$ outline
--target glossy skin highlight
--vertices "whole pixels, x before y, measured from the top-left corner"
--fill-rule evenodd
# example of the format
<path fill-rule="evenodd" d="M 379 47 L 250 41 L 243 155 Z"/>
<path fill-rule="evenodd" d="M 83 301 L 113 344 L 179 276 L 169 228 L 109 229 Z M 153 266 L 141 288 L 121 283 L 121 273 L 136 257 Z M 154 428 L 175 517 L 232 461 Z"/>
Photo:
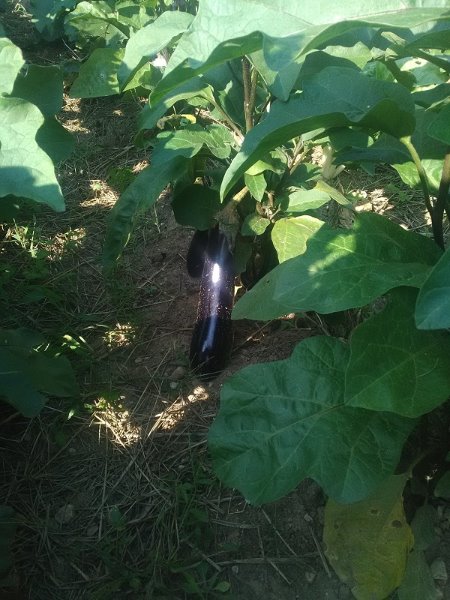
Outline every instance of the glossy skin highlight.
<path fill-rule="evenodd" d="M 190 357 L 191 367 L 197 371 L 200 375 L 206 378 L 215 376 L 226 366 L 231 350 L 233 336 L 232 331 L 231 313 L 233 305 L 234 287 L 234 272 L 232 256 L 226 237 L 217 228 L 209 231 L 207 244 L 204 250 L 203 265 L 199 295 L 198 310 L 190 347 Z"/>

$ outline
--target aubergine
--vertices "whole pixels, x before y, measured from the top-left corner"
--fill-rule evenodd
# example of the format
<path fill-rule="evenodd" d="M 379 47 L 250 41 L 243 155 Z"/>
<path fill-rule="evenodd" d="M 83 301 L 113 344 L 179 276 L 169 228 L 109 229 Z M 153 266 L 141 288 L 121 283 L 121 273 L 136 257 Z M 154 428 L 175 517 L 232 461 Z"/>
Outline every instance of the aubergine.
<path fill-rule="evenodd" d="M 209 230 L 197 230 L 194 234 L 189 247 L 186 259 L 186 263 L 188 274 L 193 278 L 200 278 L 202 275 L 208 243 L 209 235 Z"/>
<path fill-rule="evenodd" d="M 226 237 L 217 227 L 208 231 L 208 240 L 205 248 L 203 266 L 200 287 L 197 317 L 192 336 L 190 348 L 190 360 L 191 366 L 203 379 L 212 378 L 225 368 L 230 357 L 233 339 L 231 312 L 233 307 L 234 291 L 234 272 L 233 257 Z"/>

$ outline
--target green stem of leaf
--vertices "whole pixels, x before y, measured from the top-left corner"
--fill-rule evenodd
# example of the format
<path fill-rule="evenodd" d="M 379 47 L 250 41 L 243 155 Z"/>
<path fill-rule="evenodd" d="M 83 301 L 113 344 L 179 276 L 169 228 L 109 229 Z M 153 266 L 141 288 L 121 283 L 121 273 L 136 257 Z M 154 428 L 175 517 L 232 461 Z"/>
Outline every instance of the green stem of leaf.
<path fill-rule="evenodd" d="M 252 100 L 252 88 L 253 78 L 250 71 L 250 62 L 245 56 L 242 60 L 242 70 L 244 90 L 244 111 L 246 127 L 246 132 L 253 128 L 253 122 L 252 113 L 253 109 Z"/>
<path fill-rule="evenodd" d="M 443 223 L 444 211 L 445 211 L 449 220 L 450 220 L 450 202 L 449 198 L 450 182 L 450 149 L 445 156 L 438 194 L 434 208 L 434 221 L 436 221 L 436 226 L 440 228 L 442 243 L 442 247 L 444 250 Z"/>
<path fill-rule="evenodd" d="M 424 198 L 426 206 L 431 218 L 433 219 L 433 207 L 431 201 L 427 176 L 422 164 L 419 156 L 411 140 L 411 136 L 407 136 L 400 139 L 401 142 L 405 145 L 409 152 L 416 167 L 420 180 L 422 189 L 424 194 Z"/>

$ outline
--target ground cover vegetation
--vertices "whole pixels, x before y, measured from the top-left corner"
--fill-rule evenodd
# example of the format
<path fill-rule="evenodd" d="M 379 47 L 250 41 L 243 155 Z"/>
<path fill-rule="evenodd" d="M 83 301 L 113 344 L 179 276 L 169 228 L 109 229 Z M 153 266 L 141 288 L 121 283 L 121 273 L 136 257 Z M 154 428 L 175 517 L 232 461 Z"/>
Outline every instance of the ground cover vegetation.
<path fill-rule="evenodd" d="M 144 597 L 233 595 L 221 564 L 200 551 L 196 563 L 181 559 L 180 548 L 198 550 L 209 529 L 208 514 L 196 494 L 201 487 L 208 504 L 219 483 L 238 491 L 249 505 L 270 505 L 313 479 L 328 497 L 323 514 L 323 537 L 326 559 L 315 536 L 317 551 L 356 598 L 439 598 L 445 593 L 443 572 L 428 563 L 443 500 L 450 498 L 448 463 L 450 367 L 450 313 L 448 232 L 450 172 L 450 15 L 446 1 L 387 2 L 382 13 L 370 3 L 316 3 L 202 0 L 197 8 L 193 2 L 30 2 L 35 28 L 49 41 L 64 39 L 69 54 L 60 66 L 32 65 L 4 30 L 0 39 L 1 79 L 0 109 L 2 214 L 6 241 L 21 247 L 33 263 L 21 302 L 38 307 L 34 331 L 16 327 L 16 317 L 2 330 L 0 395 L 25 417 L 37 416 L 48 397 L 80 398 L 68 355 L 87 366 L 95 353 L 80 332 L 54 331 L 39 324 L 49 308 L 61 310 L 64 295 L 45 284 L 51 250 L 41 241 L 36 244 L 36 226 L 25 225 L 42 204 L 60 212 L 65 206 L 54 164 L 62 164 L 63 180 L 69 182 L 73 140 L 55 116 L 62 108 L 63 79 L 71 102 L 106 102 L 105 97 L 128 99 L 121 110 L 138 113 L 129 167 L 109 170 L 110 181 L 121 193 L 104 222 L 102 261 L 114 314 L 126 309 L 128 297 L 118 306 L 118 282 L 142 242 L 142 223 L 167 193 L 176 223 L 202 232 L 218 225 L 234 250 L 234 269 L 242 285 L 232 319 L 282 324 L 285 334 L 309 321 L 315 328 L 280 360 L 252 364 L 223 379 L 219 410 L 208 432 L 208 452 L 195 457 L 176 487 L 176 510 L 189 534 L 181 540 L 171 527 L 154 527 L 151 535 L 160 552 L 145 564 L 110 575 L 143 541 L 126 543 L 126 524 L 147 517 L 125 515 L 115 504 L 108 507 L 108 537 L 96 528 L 104 572 L 92 586 L 94 597 L 110 597 L 120 590 Z M 402 181 L 395 188 L 399 204 L 413 206 L 414 226 L 371 209 L 344 188 L 344 170 L 359 169 L 369 182 L 385 164 Z M 5 266 L 1 276 L 5 283 L 4 301 L 17 311 L 10 289 L 27 271 Z M 14 533 L 10 506 L 2 507 L 5 544 Z M 66 416 L 89 410 L 89 403 L 73 400 Z M 73 518 L 68 503 L 57 513 L 60 526 Z M 166 572 L 177 574 L 170 592 L 162 581 Z M 103 402 L 114 405 L 114 389 L 103 391 Z M 129 461 L 149 478 L 135 453 Z M 160 473 L 168 498 L 169 479 Z M 164 549 L 157 535 L 167 535 Z M 157 560 L 170 555 L 163 567 Z M 5 554 L 5 572 L 11 559 Z"/>

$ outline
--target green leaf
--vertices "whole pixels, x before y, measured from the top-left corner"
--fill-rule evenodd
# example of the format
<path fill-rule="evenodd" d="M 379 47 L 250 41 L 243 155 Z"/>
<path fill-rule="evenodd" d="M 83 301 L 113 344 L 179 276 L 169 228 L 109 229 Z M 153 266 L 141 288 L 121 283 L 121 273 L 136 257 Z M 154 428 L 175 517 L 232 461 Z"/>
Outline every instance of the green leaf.
<path fill-rule="evenodd" d="M 228 592 L 231 588 L 231 584 L 227 581 L 224 580 L 219 582 L 215 585 L 214 590 L 215 591 L 222 593 L 224 593 Z"/>
<path fill-rule="evenodd" d="M 399 586 L 405 573 L 407 556 L 414 543 L 413 535 L 405 517 L 402 500 L 402 492 L 408 477 L 404 475 L 395 475 L 384 481 L 381 487 L 367 499 L 351 505 L 340 505 L 332 500 L 328 501 L 325 510 L 324 535 L 327 557 L 340 579 L 348 585 L 357 600 L 384 600 Z"/>
<path fill-rule="evenodd" d="M 398 596 L 398 600 L 437 600 L 441 597 L 438 593 L 431 572 L 430 568 L 426 561 L 424 552 L 418 549 L 413 549 L 411 553 L 409 554 L 404 578 L 397 592 Z"/>
<path fill-rule="evenodd" d="M 317 232 L 323 225 L 323 221 L 307 215 L 299 217 L 291 218 L 291 217 L 278 220 L 274 225 L 271 234 L 272 241 L 277 252 L 279 262 L 281 263 L 289 259 L 304 253 L 306 249 L 307 240 Z"/>
<path fill-rule="evenodd" d="M 157 168 L 150 166 L 143 170 L 129 186 L 117 201 L 109 215 L 103 252 L 103 261 L 106 269 L 111 268 L 120 256 L 128 241 L 136 218 L 138 214 L 151 207 L 158 198 L 163 189 L 171 182 L 181 178 L 186 172 L 188 161 L 182 156 L 174 154 L 166 157 L 166 161 L 162 162 Z"/>
<path fill-rule="evenodd" d="M 345 344 L 334 338 L 322 336 L 307 339 L 296 346 L 291 357 L 285 360 L 253 365 L 243 369 L 227 379 L 222 388 L 220 410 L 209 432 L 209 445 L 216 473 L 227 486 L 239 489 L 248 502 L 256 504 L 274 501 L 294 489 L 303 478 L 312 477 L 322 486 L 326 494 L 341 502 L 354 502 L 366 496 L 395 469 L 405 440 L 414 422 L 397 416 L 347 407 L 344 402 L 344 374 L 348 359 L 348 350 Z"/>
<path fill-rule="evenodd" d="M 198 97 L 203 98 L 209 102 L 213 102 L 214 98 L 211 87 L 205 82 L 199 78 L 196 78 L 171 92 L 154 105 L 146 105 L 139 116 L 138 126 L 139 130 L 149 129 L 153 129 L 168 110 L 177 102 L 181 100 L 186 100 Z"/>
<path fill-rule="evenodd" d="M 28 65 L 25 71 L 15 81 L 12 96 L 26 100 L 34 104 L 38 107 L 45 117 L 52 117 L 61 110 L 63 103 L 63 75 L 61 69 L 56 66 L 48 66 Z"/>
<path fill-rule="evenodd" d="M 62 36 L 64 32 L 63 23 L 63 18 L 68 11 L 76 6 L 78 0 L 31 0 L 30 5 L 30 11 L 33 16 L 32 20 L 37 30 L 43 37 L 46 41 L 52 41 Z"/>
<path fill-rule="evenodd" d="M 416 104 L 421 106 L 425 108 L 429 108 L 432 104 L 438 103 L 446 99 L 450 96 L 450 84 L 446 83 L 435 86 L 430 89 L 420 90 L 413 92 L 413 98 Z"/>
<path fill-rule="evenodd" d="M 40 128 L 44 125 L 44 117 L 36 106 L 22 99 L 0 97 L 0 198 L 10 194 L 31 199 L 48 205 L 56 211 L 64 211 L 64 201 L 61 190 L 56 178 L 52 159 L 39 147 L 36 137 Z"/>
<path fill-rule="evenodd" d="M 22 67 L 25 63 L 20 49 L 12 42 L 7 38 L 0 38 L 0 94 L 10 94 L 13 89 L 15 80 L 19 74 Z"/>
<path fill-rule="evenodd" d="M 294 213 L 299 213 L 318 208 L 329 202 L 330 196 L 326 192 L 315 189 L 308 190 L 299 188 L 289 188 L 286 193 L 280 195 L 279 200 L 285 212 Z"/>
<path fill-rule="evenodd" d="M 317 191 L 320 191 L 329 195 L 331 199 L 332 199 L 339 204 L 348 208 L 352 208 L 352 203 L 341 193 L 339 191 L 322 180 L 319 180 L 316 184 L 314 189 Z"/>
<path fill-rule="evenodd" d="M 175 196 L 172 202 L 172 207 L 176 221 L 181 225 L 193 227 L 198 230 L 206 230 L 212 227 L 215 222 L 215 216 L 222 207 L 219 196 L 218 191 L 212 189 L 202 185 L 193 184 L 182 188 L 181 192 Z"/>
<path fill-rule="evenodd" d="M 246 173 L 244 176 L 244 182 L 253 198 L 259 202 L 263 199 L 265 191 L 267 187 L 267 183 L 263 173 L 252 175 Z"/>
<path fill-rule="evenodd" d="M 438 519 L 437 511 L 434 507 L 428 504 L 425 504 L 417 509 L 412 522 L 411 525 L 414 535 L 414 546 L 416 550 L 425 550 L 439 539 L 435 531 Z"/>
<path fill-rule="evenodd" d="M 75 140 L 73 135 L 63 127 L 55 117 L 47 117 L 42 125 L 39 129 L 36 135 L 36 141 L 42 150 L 49 155 L 53 163 L 58 163 L 67 159 L 73 151 L 75 144 Z"/>
<path fill-rule="evenodd" d="M 70 91 L 71 98 L 90 98 L 106 96 L 118 94 L 120 91 L 117 75 L 117 71 L 122 59 L 123 53 L 123 49 L 106 48 L 97 48 L 91 54 L 85 63 L 81 66 L 78 77 L 73 84 Z"/>
<path fill-rule="evenodd" d="M 440 479 L 436 485 L 434 492 L 435 496 L 449 500 L 450 498 L 450 471 L 447 471 Z"/>
<path fill-rule="evenodd" d="M 241 234 L 245 236 L 255 236 L 262 235 L 270 224 L 270 220 L 258 214 L 254 213 L 253 214 L 247 215 L 242 225 L 241 230 Z"/>
<path fill-rule="evenodd" d="M 30 376 L 27 372 L 27 360 L 6 348 L 0 347 L 0 396 L 26 417 L 34 417 L 39 413 L 45 404 L 46 400 L 45 396 L 37 390 Z"/>
<path fill-rule="evenodd" d="M 79 391 L 77 381 L 69 361 L 66 357 L 60 356 L 52 356 L 45 352 L 32 353 L 28 360 L 27 369 L 34 384 L 39 390 L 48 395 L 62 398 L 67 397 L 74 397 L 78 395 Z"/>
<path fill-rule="evenodd" d="M 234 145 L 234 140 L 231 132 L 225 127 L 221 125 L 208 125 L 205 127 L 195 124 L 176 130 L 175 132 L 167 131 L 160 133 L 157 138 L 158 142 L 153 151 L 152 156 L 152 165 L 163 164 L 169 155 L 174 153 L 190 158 L 199 152 L 202 147 L 206 146 L 215 157 L 222 159 L 228 158 Z"/>
<path fill-rule="evenodd" d="M 429 135 L 443 143 L 450 146 L 450 104 L 447 104 L 439 113 L 437 117 L 431 122 L 428 128 Z"/>
<path fill-rule="evenodd" d="M 350 342 L 351 356 L 346 375 L 346 400 L 349 405 L 383 411 L 391 411 L 409 417 L 416 417 L 431 411 L 445 401 L 450 396 L 450 336 L 443 332 L 433 332 L 417 330 L 414 323 L 414 308 L 417 290 L 402 288 L 391 292 L 388 306 L 384 310 L 365 321 L 354 330 Z"/>
<path fill-rule="evenodd" d="M 450 249 L 447 249 L 440 259 L 431 271 L 421 288 L 418 296 L 415 314 L 415 320 L 416 324 L 419 329 L 441 329 L 450 328 Z"/>
<path fill-rule="evenodd" d="M 0 337 L 0 395 L 16 409 L 25 416 L 30 417 L 36 416 L 44 405 L 47 399 L 41 392 L 58 397 L 72 397 L 78 395 L 78 386 L 69 361 L 64 357 L 56 357 L 44 352 L 34 350 L 44 342 L 43 338 L 35 332 L 25 329 L 16 330 L 2 330 Z"/>
<path fill-rule="evenodd" d="M 334 67 L 329 67 L 307 79 L 304 83 L 304 91 L 287 102 L 274 101 L 268 116 L 247 134 L 240 152 L 234 159 L 224 177 L 221 192 L 223 198 L 248 168 L 273 148 L 295 137 L 318 128 L 341 127 L 348 125 L 359 125 L 386 132 L 399 137 L 414 133 L 414 104 L 408 91 L 399 84 L 382 81 L 367 77 L 354 69 Z"/>
<path fill-rule="evenodd" d="M 269 3 L 264 0 L 254 0 L 244 3 L 240 0 L 228 0 L 225 4 L 220 0 L 202 0 L 197 15 L 188 32 L 184 34 L 170 60 L 164 77 L 153 94 L 155 102 L 173 88 L 194 76 L 205 72 L 212 67 L 237 57 L 250 54 L 258 50 L 263 50 L 265 63 L 272 72 L 287 71 L 280 85 L 271 90 L 285 100 L 296 78 L 296 70 L 289 71 L 289 64 L 308 51 L 325 45 L 338 36 L 366 25 L 384 25 L 398 27 L 412 27 L 438 18 L 445 13 L 446 7 L 435 8 L 436 3 L 431 1 L 417 2 L 418 8 L 408 8 L 416 5 L 415 0 L 409 0 L 407 9 L 399 0 L 387 0 L 383 5 L 384 14 L 369 0 L 359 3 L 354 2 L 341 4 L 326 0 L 317 9 L 317 4 L 312 0 L 299 3 L 295 0 L 274 0 Z"/>
<path fill-rule="evenodd" d="M 167 11 L 163 13 L 153 22 L 147 25 L 135 33 L 128 41 L 125 48 L 125 52 L 117 75 L 121 90 L 124 89 L 126 85 L 132 78 L 139 69 L 144 64 L 154 57 L 187 29 L 193 20 L 193 16 L 188 13 Z"/>
<path fill-rule="evenodd" d="M 405 230 L 385 217 L 372 213 L 361 213 L 356 216 L 353 228 L 347 230 L 333 229 L 324 224 L 308 238 L 306 252 L 282 263 L 262 279 L 236 303 L 233 313 L 233 319 L 247 318 L 258 320 L 269 320 L 286 314 L 313 310 L 324 314 L 366 305 L 392 288 L 404 285 L 418 287 L 422 284 L 432 265 L 439 259 L 442 251 L 428 238 Z"/>
<path fill-rule="evenodd" d="M 76 41 L 79 46 L 84 46 L 93 39 L 100 40 L 109 47 L 119 47 L 130 35 L 130 27 L 121 21 L 117 12 L 111 10 L 110 6 L 105 0 L 103 2 L 96 0 L 94 4 L 90 2 L 86 1 L 79 2 L 74 10 L 66 16 L 64 27 L 65 32 L 69 39 Z"/>
<path fill-rule="evenodd" d="M 15 533 L 16 527 L 16 519 L 14 510 L 10 506 L 0 505 L 0 582 L 2 577 L 6 575 L 13 563 L 13 558 L 11 550 L 11 547 Z"/>

